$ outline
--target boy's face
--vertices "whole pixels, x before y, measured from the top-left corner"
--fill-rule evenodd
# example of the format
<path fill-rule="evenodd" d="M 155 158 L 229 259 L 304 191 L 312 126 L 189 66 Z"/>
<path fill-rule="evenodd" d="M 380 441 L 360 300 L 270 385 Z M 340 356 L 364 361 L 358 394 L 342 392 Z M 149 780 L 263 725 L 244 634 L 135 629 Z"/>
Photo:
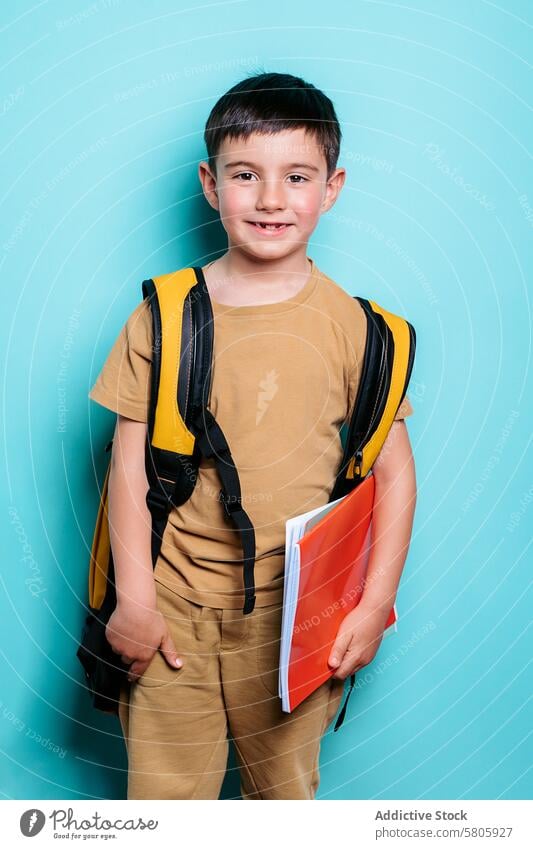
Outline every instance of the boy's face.
<path fill-rule="evenodd" d="M 271 260 L 280 259 L 300 249 L 305 255 L 308 241 L 321 215 L 333 205 L 345 181 L 345 168 L 337 168 L 327 181 L 327 168 L 325 156 L 314 137 L 303 128 L 266 135 L 254 132 L 247 140 L 225 138 L 217 156 L 216 176 L 212 173 L 205 161 L 199 164 L 199 176 L 208 202 L 219 211 L 222 223 L 228 235 L 228 248 L 237 249 L 257 259 Z M 259 227 L 258 222 L 284 225 L 280 229 L 272 230 Z"/>

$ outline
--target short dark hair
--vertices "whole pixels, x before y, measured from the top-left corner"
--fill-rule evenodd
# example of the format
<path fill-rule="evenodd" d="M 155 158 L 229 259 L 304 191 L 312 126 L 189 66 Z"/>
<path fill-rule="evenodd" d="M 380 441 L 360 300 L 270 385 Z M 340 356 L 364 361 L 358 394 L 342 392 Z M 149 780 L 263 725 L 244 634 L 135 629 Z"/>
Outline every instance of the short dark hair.
<path fill-rule="evenodd" d="M 254 132 L 269 134 L 288 129 L 304 128 L 314 136 L 326 159 L 328 180 L 336 167 L 341 143 L 341 130 L 332 101 L 321 91 L 301 78 L 289 74 L 265 72 L 245 78 L 228 90 L 216 103 L 209 115 L 204 132 L 204 139 L 208 155 L 208 165 L 215 172 L 216 158 L 225 137 L 247 139 Z"/>

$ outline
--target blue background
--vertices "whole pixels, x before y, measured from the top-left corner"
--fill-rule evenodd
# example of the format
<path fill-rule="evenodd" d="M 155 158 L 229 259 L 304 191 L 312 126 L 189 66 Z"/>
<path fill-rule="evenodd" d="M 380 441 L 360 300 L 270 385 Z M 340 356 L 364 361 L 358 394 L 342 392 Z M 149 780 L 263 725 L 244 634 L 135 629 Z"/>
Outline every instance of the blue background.
<path fill-rule="evenodd" d="M 320 799 L 530 798 L 532 758 L 529 659 L 532 486 L 527 466 L 531 416 L 529 281 L 532 273 L 533 217 L 531 82 L 533 8 L 529 2 L 382 2 L 284 3 L 225 2 L 194 9 L 191 3 L 57 0 L 38 4 L 22 2 L 2 6 L 2 188 L 0 258 L 3 300 L 2 391 L 3 406 L 1 636 L 0 791 L 5 798 L 125 798 L 126 758 L 118 721 L 92 711 L 75 651 L 85 610 L 88 554 L 114 414 L 87 400 L 90 388 L 121 326 L 141 298 L 141 280 L 187 265 L 206 263 L 225 250 L 225 232 L 201 193 L 196 164 L 206 155 L 201 135 L 209 112 L 220 95 L 245 75 L 265 71 L 294 72 L 323 89 L 334 101 L 344 134 L 339 164 L 347 168 L 347 182 L 337 203 L 314 231 L 307 254 L 351 294 L 361 294 L 408 318 L 417 329 L 417 356 L 409 391 L 415 413 L 407 422 L 416 460 L 419 492 L 413 537 L 398 596 L 399 627 L 361 674 L 342 730 L 322 740 Z M 235 763 L 231 761 L 222 796 L 238 797 Z"/>

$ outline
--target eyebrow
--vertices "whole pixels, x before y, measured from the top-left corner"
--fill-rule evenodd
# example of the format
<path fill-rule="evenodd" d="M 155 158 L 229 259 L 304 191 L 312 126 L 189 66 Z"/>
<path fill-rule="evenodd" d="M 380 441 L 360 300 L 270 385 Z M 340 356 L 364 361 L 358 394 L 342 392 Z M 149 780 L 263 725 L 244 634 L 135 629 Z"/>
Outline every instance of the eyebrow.
<path fill-rule="evenodd" d="M 255 164 L 251 162 L 241 160 L 239 161 L 234 161 L 227 163 L 224 167 L 225 170 L 238 166 L 243 166 L 253 168 L 258 168 Z M 312 171 L 319 172 L 319 168 L 317 166 L 306 163 L 294 162 L 296 163 L 290 163 L 287 167 L 292 169 L 293 168 L 307 169 Z"/>

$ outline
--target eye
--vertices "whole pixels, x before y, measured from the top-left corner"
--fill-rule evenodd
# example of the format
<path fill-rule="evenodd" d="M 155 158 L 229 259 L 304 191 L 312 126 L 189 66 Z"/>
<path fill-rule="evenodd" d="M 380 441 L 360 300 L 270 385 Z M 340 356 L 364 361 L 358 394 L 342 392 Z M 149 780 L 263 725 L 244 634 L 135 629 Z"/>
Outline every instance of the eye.
<path fill-rule="evenodd" d="M 252 172 L 241 172 L 238 174 L 234 175 L 232 179 L 246 182 L 250 182 L 251 180 L 246 178 L 256 177 Z M 289 175 L 291 182 L 296 185 L 306 182 L 308 182 L 307 178 L 297 174 L 292 174 L 294 175 Z M 296 181 L 293 181 L 292 178 L 296 178 Z"/>

